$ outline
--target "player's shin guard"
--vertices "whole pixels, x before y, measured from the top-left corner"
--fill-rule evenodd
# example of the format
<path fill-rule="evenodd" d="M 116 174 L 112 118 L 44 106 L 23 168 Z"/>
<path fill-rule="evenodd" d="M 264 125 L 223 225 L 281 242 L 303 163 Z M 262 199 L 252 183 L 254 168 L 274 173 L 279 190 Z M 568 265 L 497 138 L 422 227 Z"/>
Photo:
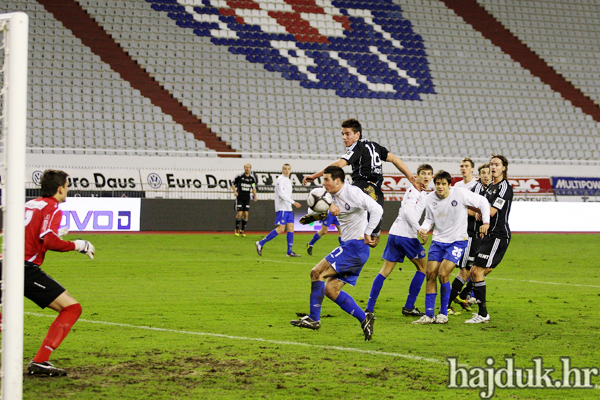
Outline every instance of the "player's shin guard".
<path fill-rule="evenodd" d="M 459 295 L 461 299 L 466 300 L 469 294 L 473 289 L 473 283 L 471 279 L 469 278 L 466 283 L 465 287 L 463 289 L 460 293 L 460 295 Z"/>
<path fill-rule="evenodd" d="M 310 306 L 310 312 L 309 317 L 314 321 L 319 321 L 320 319 L 321 310 L 324 297 L 324 287 L 325 285 L 323 281 L 315 281 L 311 283 Z"/>
<path fill-rule="evenodd" d="M 294 233 L 292 232 L 287 232 L 287 254 L 293 253 L 292 252 L 294 237 Z"/>
<path fill-rule="evenodd" d="M 479 282 L 473 282 L 473 289 L 477 303 L 479 307 L 479 311 L 478 314 L 486 318 L 488 314 L 486 304 L 486 281 L 481 281 Z"/>
<path fill-rule="evenodd" d="M 434 311 L 436 298 L 437 297 L 437 293 L 427 293 L 425 297 L 425 301 L 426 315 L 432 319 L 435 315 Z"/>
<path fill-rule="evenodd" d="M 241 222 L 241 220 L 240 219 L 236 219 L 236 228 L 235 226 L 236 231 L 239 230 Z"/>
<path fill-rule="evenodd" d="M 450 296 L 451 290 L 451 286 L 449 282 L 440 285 L 440 313 L 446 315 L 447 317 L 448 313 L 448 307 Z"/>
<path fill-rule="evenodd" d="M 321 237 L 318 232 L 316 233 L 315 233 L 313 237 L 309 243 L 310 246 L 314 246 L 314 245 Z"/>
<path fill-rule="evenodd" d="M 73 304 L 63 309 L 51 325 L 45 338 L 38 352 L 34 358 L 33 361 L 37 363 L 48 361 L 52 351 L 56 349 L 59 346 L 81 314 L 82 308 L 80 304 Z"/>
<path fill-rule="evenodd" d="M 259 242 L 261 246 L 264 246 L 265 243 L 275 238 L 278 234 L 276 230 L 274 229 L 263 239 Z"/>
<path fill-rule="evenodd" d="M 386 278 L 379 273 L 375 278 L 373 282 L 366 310 L 367 311 L 373 312 L 378 297 L 381 289 Z"/>
<path fill-rule="evenodd" d="M 241 222 L 241 231 L 244 232 L 245 232 L 247 223 L 247 220 L 242 219 Z"/>
<path fill-rule="evenodd" d="M 334 302 L 339 305 L 343 310 L 357 319 L 362 323 L 365 319 L 365 313 L 357 304 L 352 297 L 343 291 L 342 290 Z"/>
<path fill-rule="evenodd" d="M 459 276 L 456 276 L 456 277 L 452 283 L 452 287 L 450 297 L 451 300 L 453 300 L 457 297 L 461 290 L 464 284 L 464 280 Z"/>
<path fill-rule="evenodd" d="M 414 276 L 409 287 L 409 293 L 404 307 L 407 309 L 414 309 L 416 300 L 420 292 L 421 288 L 426 276 L 422 271 L 416 271 Z"/>

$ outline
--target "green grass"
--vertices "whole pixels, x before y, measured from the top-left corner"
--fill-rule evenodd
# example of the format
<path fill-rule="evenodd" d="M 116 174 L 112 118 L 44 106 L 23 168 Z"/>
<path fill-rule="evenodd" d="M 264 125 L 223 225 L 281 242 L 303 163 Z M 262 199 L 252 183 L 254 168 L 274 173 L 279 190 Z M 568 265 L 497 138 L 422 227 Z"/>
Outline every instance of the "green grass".
<path fill-rule="evenodd" d="M 83 316 L 50 360 L 69 371 L 68 378 L 24 377 L 24 399 L 209 399 L 213 398 L 434 399 L 478 398 L 478 390 L 448 389 L 447 357 L 458 357 L 458 362 L 484 368 L 486 358 L 492 356 L 501 367 L 505 356 L 514 356 L 517 367 L 532 367 L 531 358 L 544 356 L 544 367 L 559 367 L 560 356 L 571 356 L 573 366 L 600 367 L 599 354 L 600 236 L 594 235 L 515 235 L 502 264 L 487 278 L 488 306 L 492 319 L 490 324 L 470 326 L 463 323 L 471 315 L 450 316 L 449 325 L 416 326 L 400 314 L 415 267 L 408 261 L 390 275 L 383 288 L 376 309 L 375 333 L 372 342 L 364 342 L 359 323 L 328 299 L 324 300 L 322 326 L 318 332 L 293 328 L 288 322 L 299 312 L 308 312 L 309 270 L 336 245 L 338 239 L 331 233 L 316 244 L 313 258 L 302 251 L 310 235 L 296 235 L 295 250 L 304 256 L 296 259 L 285 258 L 285 235 L 267 244 L 260 258 L 253 247 L 258 235 L 239 238 L 229 235 L 139 235 L 87 235 L 97 248 L 95 261 L 76 253 L 48 253 L 43 269 L 64 285 L 83 306 Z M 24 364 L 34 356 L 55 314 L 50 310 L 41 311 L 26 299 Z M 600 390 L 498 389 L 494 399 L 531 399 L 598 398 Z M 380 268 L 385 236 L 366 264 L 356 287 L 344 287 L 364 307 L 373 281 Z M 416 305 L 423 309 L 424 286 Z"/>

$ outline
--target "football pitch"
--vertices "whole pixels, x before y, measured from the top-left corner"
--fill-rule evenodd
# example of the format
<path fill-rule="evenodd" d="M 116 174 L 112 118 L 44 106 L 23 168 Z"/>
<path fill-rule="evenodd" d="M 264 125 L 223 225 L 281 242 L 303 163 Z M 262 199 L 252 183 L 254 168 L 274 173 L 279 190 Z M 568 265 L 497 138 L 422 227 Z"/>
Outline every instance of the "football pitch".
<path fill-rule="evenodd" d="M 554 234 L 514 236 L 503 262 L 487 279 L 487 302 L 492 321 L 488 324 L 465 325 L 470 313 L 449 317 L 448 325 L 412 325 L 413 318 L 400 314 L 415 269 L 411 262 L 401 263 L 385 282 L 376 307 L 373 341 L 365 342 L 359 323 L 326 297 L 323 304 L 321 330 L 313 331 L 292 327 L 288 321 L 309 310 L 310 269 L 338 244 L 336 234 L 328 234 L 315 245 L 313 257 L 306 255 L 305 246 L 312 236 L 297 233 L 294 249 L 302 258 L 285 257 L 285 234 L 266 244 L 260 258 L 253 243 L 263 236 L 236 237 L 231 234 L 108 234 L 104 235 L 78 235 L 96 245 L 96 258 L 92 261 L 78 253 L 48 253 L 43 269 L 57 280 L 82 304 L 83 314 L 61 346 L 54 353 L 50 360 L 70 374 L 64 378 L 24 377 L 24 399 L 263 399 L 476 399 L 486 390 L 481 376 L 465 375 L 473 388 L 448 388 L 450 371 L 447 359 L 451 356 L 471 374 L 474 368 L 506 368 L 505 357 L 514 360 L 514 367 L 533 369 L 536 362 L 556 370 L 546 375 L 554 382 L 562 379 L 561 357 L 571 357 L 571 367 L 600 368 L 600 309 L 600 235 Z M 598 399 L 600 378 L 592 375 L 591 381 L 596 388 L 495 388 L 494 399 Z M 36 352 L 55 314 L 25 300 L 24 367 Z M 373 280 L 381 267 L 386 235 L 373 251 L 355 287 L 343 288 L 362 306 L 366 305 Z M 423 311 L 425 285 L 415 304 Z"/>

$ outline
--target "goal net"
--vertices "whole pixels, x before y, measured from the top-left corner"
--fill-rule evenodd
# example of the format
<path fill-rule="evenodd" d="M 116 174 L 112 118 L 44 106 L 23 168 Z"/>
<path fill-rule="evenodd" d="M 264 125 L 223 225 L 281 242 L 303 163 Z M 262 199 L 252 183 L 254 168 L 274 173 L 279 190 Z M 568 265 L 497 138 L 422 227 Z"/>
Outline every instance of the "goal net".
<path fill-rule="evenodd" d="M 2 156 L 2 162 L 0 166 L 0 191 L 3 223 L 2 232 L 2 321 L 1 325 L 2 332 L 1 399 L 22 399 L 23 369 L 23 337 L 24 239 L 25 167 L 26 128 L 27 108 L 27 60 L 28 38 L 28 16 L 21 12 L 6 14 L 0 14 L 0 149 Z"/>

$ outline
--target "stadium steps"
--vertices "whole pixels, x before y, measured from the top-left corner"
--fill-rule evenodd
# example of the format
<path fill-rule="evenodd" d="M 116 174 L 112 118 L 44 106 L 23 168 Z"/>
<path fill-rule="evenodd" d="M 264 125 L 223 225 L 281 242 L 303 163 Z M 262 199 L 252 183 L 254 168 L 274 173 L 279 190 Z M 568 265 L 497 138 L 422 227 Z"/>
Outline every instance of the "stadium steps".
<path fill-rule="evenodd" d="M 534 75 L 538 77 L 575 106 L 580 108 L 596 121 L 600 122 L 600 109 L 594 101 L 584 94 L 571 83 L 558 73 L 506 28 L 480 5 L 474 0 L 441 0 L 445 5 L 502 50 L 523 67 L 527 69 Z"/>
<path fill-rule="evenodd" d="M 181 124 L 187 131 L 193 133 L 196 139 L 204 141 L 207 147 L 218 152 L 233 153 L 229 155 L 219 155 L 223 157 L 239 157 L 231 147 L 223 141 L 202 122 L 199 118 L 194 115 L 158 83 L 117 44 L 94 20 L 77 2 L 70 0 L 39 0 L 38 2 L 76 36 L 124 79 L 137 89 L 155 105 L 161 108 L 163 112 L 172 116 L 174 122 Z"/>

